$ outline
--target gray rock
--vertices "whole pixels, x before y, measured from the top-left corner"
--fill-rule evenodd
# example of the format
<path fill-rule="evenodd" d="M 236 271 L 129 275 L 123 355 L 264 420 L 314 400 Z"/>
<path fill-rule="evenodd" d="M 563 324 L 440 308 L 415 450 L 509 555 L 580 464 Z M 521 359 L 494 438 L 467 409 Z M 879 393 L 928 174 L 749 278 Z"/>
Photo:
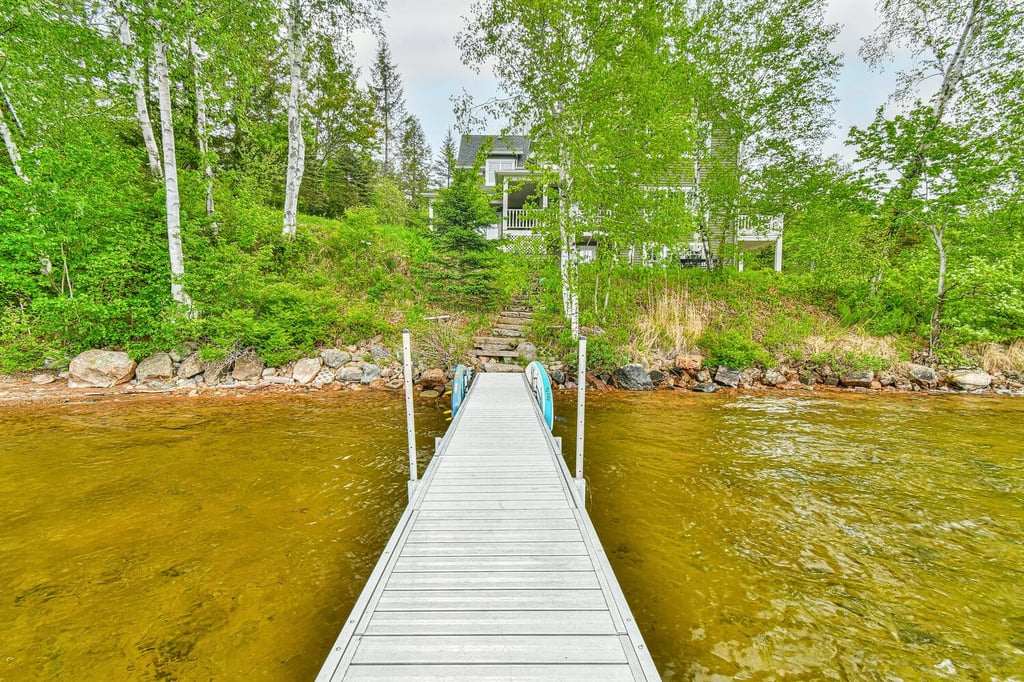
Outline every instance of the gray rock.
<path fill-rule="evenodd" d="M 714 383 L 701 383 L 693 386 L 691 390 L 695 392 L 708 393 L 713 393 L 718 389 Z"/>
<path fill-rule="evenodd" d="M 261 373 L 261 376 L 264 378 L 276 376 L 279 374 L 277 368 L 271 367 L 265 367 Z"/>
<path fill-rule="evenodd" d="M 550 377 L 555 384 L 561 385 L 565 385 L 567 379 L 566 375 L 563 371 L 555 369 L 550 372 Z"/>
<path fill-rule="evenodd" d="M 89 350 L 77 356 L 71 361 L 69 369 L 69 388 L 101 387 L 106 388 L 127 382 L 133 377 L 136 364 L 126 353 L 117 351 Z"/>
<path fill-rule="evenodd" d="M 847 372 L 840 377 L 840 384 L 845 387 L 852 388 L 870 388 L 874 379 L 874 372 L 870 370 L 857 371 Z"/>
<path fill-rule="evenodd" d="M 393 390 L 400 389 L 404 388 L 404 381 L 401 379 L 391 379 L 386 385 L 387 388 Z"/>
<path fill-rule="evenodd" d="M 739 384 L 745 387 L 750 387 L 761 381 L 765 374 L 758 368 L 748 368 L 743 370 L 739 374 Z"/>
<path fill-rule="evenodd" d="M 650 372 L 649 371 L 648 375 L 651 381 L 656 385 L 662 384 L 668 379 L 668 375 L 667 375 L 659 370 L 654 370 Z"/>
<path fill-rule="evenodd" d="M 763 382 L 766 386 L 776 387 L 786 383 L 787 380 L 785 375 L 774 369 L 769 369 L 764 373 Z"/>
<path fill-rule="evenodd" d="M 231 367 L 229 361 L 218 360 L 204 363 L 203 378 L 205 383 L 211 386 L 218 385 L 226 379 Z"/>
<path fill-rule="evenodd" d="M 335 377 L 337 381 L 347 383 L 356 383 L 360 382 L 363 376 L 363 370 L 358 367 L 343 367 L 337 370 Z"/>
<path fill-rule="evenodd" d="M 381 377 L 382 370 L 378 365 L 367 363 L 362 364 L 362 376 L 360 380 L 361 384 L 369 384 Z"/>
<path fill-rule="evenodd" d="M 325 349 L 320 351 L 320 356 L 323 361 L 323 364 L 330 368 L 336 369 L 348 363 L 351 359 L 351 354 L 346 351 L 342 351 L 338 349 Z"/>
<path fill-rule="evenodd" d="M 537 359 L 537 351 L 536 346 L 528 341 L 523 340 L 517 345 L 516 350 L 521 358 L 528 362 L 531 362 Z"/>
<path fill-rule="evenodd" d="M 305 385 L 311 383 L 318 375 L 322 367 L 322 360 L 317 356 L 316 358 L 300 358 L 294 365 L 292 373 L 292 377 L 298 384 Z"/>
<path fill-rule="evenodd" d="M 695 376 L 691 375 L 698 383 L 712 383 L 712 375 L 708 369 L 701 369 L 697 371 Z"/>
<path fill-rule="evenodd" d="M 644 369 L 642 365 L 633 363 L 626 365 L 614 371 L 612 376 L 615 386 L 623 390 L 636 391 L 641 391 L 652 390 L 654 386 L 653 382 Z"/>
<path fill-rule="evenodd" d="M 833 375 L 828 375 L 824 377 L 823 383 L 828 386 L 833 387 L 838 387 L 840 383 L 840 377 Z"/>
<path fill-rule="evenodd" d="M 912 382 L 924 388 L 934 388 L 938 385 L 939 378 L 934 369 L 928 366 L 919 364 L 910 364 L 908 368 L 908 373 Z"/>
<path fill-rule="evenodd" d="M 741 371 L 724 366 L 719 366 L 713 379 L 716 384 L 730 388 L 737 388 L 741 379 Z"/>
<path fill-rule="evenodd" d="M 35 384 L 42 385 L 53 383 L 57 379 L 53 374 L 46 373 L 42 373 L 36 375 L 32 377 L 31 382 Z"/>
<path fill-rule="evenodd" d="M 204 369 L 203 363 L 200 359 L 198 353 L 192 353 L 183 359 L 177 370 L 177 377 L 183 379 L 191 378 L 199 374 L 203 373 Z"/>
<path fill-rule="evenodd" d="M 136 379 L 141 382 L 153 380 L 167 380 L 174 376 L 173 360 L 168 353 L 158 352 L 146 358 L 140 362 L 136 368 L 135 375 Z"/>
<path fill-rule="evenodd" d="M 988 388 L 992 382 L 992 376 L 981 370 L 970 369 L 972 370 L 957 370 L 949 373 L 946 378 L 947 382 L 954 388 L 958 390 L 967 391 L 978 390 Z"/>
<path fill-rule="evenodd" d="M 391 358 L 391 352 L 387 350 L 384 346 L 378 345 L 373 345 L 370 349 L 370 353 L 375 362 L 380 362 Z"/>
<path fill-rule="evenodd" d="M 44 358 L 43 369 L 62 369 L 68 367 L 68 360 L 66 357 L 58 358 L 48 356 Z"/>
<path fill-rule="evenodd" d="M 813 386 L 822 382 L 822 377 L 816 371 L 810 370 L 812 371 L 801 371 L 799 374 L 799 380 L 801 384 L 808 386 Z"/>
<path fill-rule="evenodd" d="M 264 366 L 262 359 L 254 353 L 246 353 L 235 360 L 232 376 L 236 381 L 252 381 L 262 377 Z"/>
<path fill-rule="evenodd" d="M 384 367 L 381 372 L 381 378 L 386 380 L 394 378 L 394 370 L 389 367 Z"/>
<path fill-rule="evenodd" d="M 262 378 L 263 383 L 270 385 L 290 385 L 296 383 L 292 377 L 276 375 Z"/>

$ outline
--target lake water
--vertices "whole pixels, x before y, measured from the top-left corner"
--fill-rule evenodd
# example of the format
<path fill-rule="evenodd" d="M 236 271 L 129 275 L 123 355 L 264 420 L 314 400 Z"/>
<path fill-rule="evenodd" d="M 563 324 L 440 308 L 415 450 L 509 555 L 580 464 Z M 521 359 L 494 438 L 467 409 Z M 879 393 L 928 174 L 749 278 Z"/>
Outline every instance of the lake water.
<path fill-rule="evenodd" d="M 1024 400 L 973 397 L 635 394 L 588 395 L 586 470 L 590 513 L 662 675 L 668 680 L 1023 680 L 1024 672 Z M 292 397 L 150 400 L 2 409 L 0 417 L 0 680 L 53 679 L 305 680 L 313 678 L 403 509 L 407 471 L 403 403 L 399 395 L 334 394 Z M 417 412 L 421 469 L 446 426 L 443 404 L 423 401 Z M 572 467 L 574 398 L 560 399 L 555 434 L 563 436 Z"/>

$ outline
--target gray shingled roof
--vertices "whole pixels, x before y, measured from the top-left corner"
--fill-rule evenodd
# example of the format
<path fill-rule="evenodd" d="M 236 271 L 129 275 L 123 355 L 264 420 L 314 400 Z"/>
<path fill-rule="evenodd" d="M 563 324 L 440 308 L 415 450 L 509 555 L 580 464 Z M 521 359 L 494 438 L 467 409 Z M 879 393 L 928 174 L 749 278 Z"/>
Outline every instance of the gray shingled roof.
<path fill-rule="evenodd" d="M 501 154 L 513 153 L 520 158 L 520 166 L 529 154 L 530 142 L 526 137 L 519 135 L 465 135 L 461 136 L 457 165 L 461 167 L 471 167 L 475 163 L 477 154 L 482 146 L 489 141 L 493 141 L 492 153 Z"/>

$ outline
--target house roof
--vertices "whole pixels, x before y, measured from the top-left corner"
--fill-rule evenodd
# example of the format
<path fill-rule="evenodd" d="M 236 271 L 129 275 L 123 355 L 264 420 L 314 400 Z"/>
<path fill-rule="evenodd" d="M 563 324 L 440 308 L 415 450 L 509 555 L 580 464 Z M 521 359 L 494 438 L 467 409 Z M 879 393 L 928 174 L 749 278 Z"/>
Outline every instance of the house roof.
<path fill-rule="evenodd" d="M 460 143 L 457 165 L 461 167 L 471 167 L 475 163 L 478 152 L 488 142 L 492 143 L 490 155 L 507 155 L 521 156 L 523 161 L 528 156 L 530 148 L 530 142 L 526 137 L 519 135 L 501 135 L 488 134 L 484 135 L 462 135 Z"/>

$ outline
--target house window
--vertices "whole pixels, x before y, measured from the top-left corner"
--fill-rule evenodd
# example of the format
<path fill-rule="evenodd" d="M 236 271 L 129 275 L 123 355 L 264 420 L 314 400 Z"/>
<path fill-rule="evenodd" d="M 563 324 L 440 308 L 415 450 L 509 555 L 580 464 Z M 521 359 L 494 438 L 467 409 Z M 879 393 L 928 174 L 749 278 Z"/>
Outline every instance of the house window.
<path fill-rule="evenodd" d="M 503 170 L 511 170 L 515 168 L 515 159 L 488 159 L 486 162 L 486 186 L 495 186 L 495 172 Z"/>

